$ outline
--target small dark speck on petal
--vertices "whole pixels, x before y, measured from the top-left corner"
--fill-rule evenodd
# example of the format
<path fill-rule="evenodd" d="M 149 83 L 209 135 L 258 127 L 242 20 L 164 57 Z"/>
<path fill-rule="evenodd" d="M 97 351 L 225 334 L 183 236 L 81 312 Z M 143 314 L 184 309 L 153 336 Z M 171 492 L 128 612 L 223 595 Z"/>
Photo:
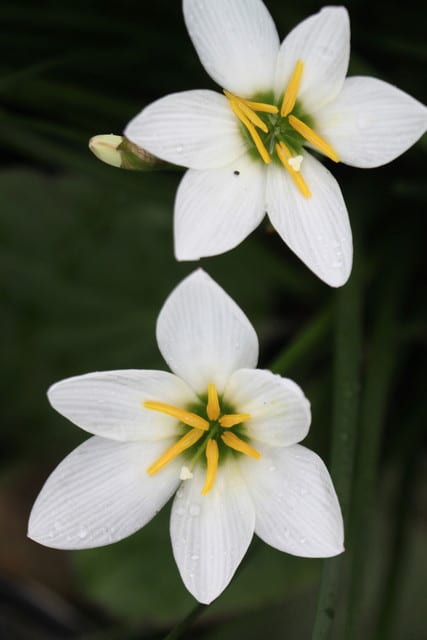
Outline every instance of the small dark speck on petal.
<path fill-rule="evenodd" d="M 240 171 L 236 170 L 234 171 L 234 175 L 239 176 L 240 175 Z"/>

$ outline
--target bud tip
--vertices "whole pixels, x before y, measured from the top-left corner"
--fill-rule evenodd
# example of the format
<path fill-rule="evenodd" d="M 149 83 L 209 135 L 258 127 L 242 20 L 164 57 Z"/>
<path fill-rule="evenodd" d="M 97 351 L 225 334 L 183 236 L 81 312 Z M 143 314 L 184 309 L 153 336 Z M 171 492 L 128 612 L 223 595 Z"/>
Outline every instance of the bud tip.
<path fill-rule="evenodd" d="M 122 136 L 111 134 L 105 134 L 103 135 L 97 135 L 92 137 L 89 141 L 89 148 L 96 157 L 103 162 L 109 165 L 120 168 L 122 163 L 121 153 L 117 150 L 123 140 Z"/>

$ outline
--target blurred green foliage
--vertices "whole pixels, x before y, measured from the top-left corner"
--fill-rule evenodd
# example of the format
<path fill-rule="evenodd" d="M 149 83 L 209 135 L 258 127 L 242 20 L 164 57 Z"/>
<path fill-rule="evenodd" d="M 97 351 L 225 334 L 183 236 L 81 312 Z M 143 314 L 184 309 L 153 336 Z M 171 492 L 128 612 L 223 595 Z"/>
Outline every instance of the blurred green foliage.
<path fill-rule="evenodd" d="M 66 555 L 70 560 L 65 579 L 53 583 L 43 565 L 57 559 L 58 552 L 40 551 L 25 538 L 25 518 L 45 476 L 85 435 L 50 409 L 44 394 L 49 384 L 64 377 L 95 370 L 127 368 L 164 368 L 155 343 L 155 320 L 165 298 L 182 277 L 198 265 L 175 263 L 172 242 L 172 207 L 180 172 L 141 174 L 119 171 L 101 164 L 86 150 L 89 137 L 98 133 L 120 133 L 128 120 L 150 101 L 172 91 L 214 86 L 201 66 L 186 33 L 179 0 L 111 3 L 75 0 L 33 2 L 4 0 L 0 9 L 2 36 L 0 43 L 0 144 L 3 150 L 0 171 L 0 279 L 2 351 L 2 425 L 0 435 L 5 501 L 11 490 L 11 476 L 27 486 L 11 513 L 7 509 L 2 536 L 14 560 L 2 564 L 23 584 L 41 583 L 85 614 L 84 630 L 71 637 L 111 639 L 110 620 L 118 625 L 120 640 L 137 630 L 139 638 L 166 629 L 189 611 L 194 603 L 179 580 L 168 541 L 168 508 L 137 535 L 112 547 Z M 424 225 L 426 196 L 424 140 L 393 164 L 370 172 L 340 166 L 332 168 L 341 183 L 355 231 L 356 255 L 364 283 L 360 434 L 373 429 L 377 440 L 369 443 L 373 471 L 354 502 L 371 500 L 373 512 L 359 514 L 369 535 L 361 558 L 364 601 L 355 603 L 360 631 L 367 638 L 422 640 L 424 628 L 420 565 L 427 551 L 420 538 L 427 508 L 421 490 L 422 428 L 426 415 L 423 365 L 418 357 L 426 341 L 426 319 Z M 332 413 L 333 311 L 337 294 L 315 279 L 266 226 L 232 252 L 200 263 L 235 299 L 253 322 L 261 340 L 261 367 L 275 362 L 280 373 L 297 379 L 313 403 L 313 427 L 307 443 L 328 460 Z M 242 635 L 256 639 L 268 629 L 291 640 L 310 638 L 321 563 L 294 558 L 257 544 L 232 585 L 204 615 L 200 637 L 223 640 Z M 352 22 L 352 74 L 374 74 L 425 100 L 425 35 L 417 4 L 355 1 L 348 3 Z M 293 4 L 267 0 L 281 35 L 322 5 L 308 0 Z M 335 638 L 343 638 L 347 588 L 352 581 L 352 554 L 359 535 L 357 520 L 349 534 Z M 6 614 L 7 638 L 69 637 L 34 631 L 30 616 L 20 633 Z M 23 524 L 11 539 L 9 517 Z M 364 450 L 359 450 L 356 472 L 364 466 Z"/>

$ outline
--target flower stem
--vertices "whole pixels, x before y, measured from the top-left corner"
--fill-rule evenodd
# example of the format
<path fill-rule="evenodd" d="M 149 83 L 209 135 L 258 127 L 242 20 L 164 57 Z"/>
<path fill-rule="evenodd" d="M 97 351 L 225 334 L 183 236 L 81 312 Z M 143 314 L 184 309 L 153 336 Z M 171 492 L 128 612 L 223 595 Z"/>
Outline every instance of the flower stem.
<path fill-rule="evenodd" d="M 364 393 L 361 408 L 361 418 L 359 432 L 359 442 L 355 476 L 354 501 L 352 508 L 351 533 L 352 543 L 350 589 L 348 603 L 345 639 L 352 640 L 361 637 L 361 612 L 366 586 L 366 570 L 370 559 L 368 553 L 371 538 L 373 510 L 378 486 L 378 470 L 381 440 L 388 402 L 397 365 L 401 355 L 399 340 L 399 326 L 398 319 L 402 295 L 406 289 L 407 278 L 411 261 L 402 257 L 397 265 L 393 253 L 392 261 L 388 270 L 389 276 L 387 285 L 383 287 L 378 298 L 377 311 L 370 343 Z"/>
<path fill-rule="evenodd" d="M 359 397 L 359 375 L 362 340 L 362 280 L 359 266 L 360 261 L 355 264 L 350 282 L 337 293 L 335 353 L 334 364 L 334 396 L 332 438 L 330 469 L 341 507 L 345 525 L 348 523 L 355 449 L 356 431 Z M 335 616 L 340 576 L 343 558 L 340 556 L 324 560 L 319 596 L 312 637 L 313 640 L 324 640 L 329 638 Z"/>

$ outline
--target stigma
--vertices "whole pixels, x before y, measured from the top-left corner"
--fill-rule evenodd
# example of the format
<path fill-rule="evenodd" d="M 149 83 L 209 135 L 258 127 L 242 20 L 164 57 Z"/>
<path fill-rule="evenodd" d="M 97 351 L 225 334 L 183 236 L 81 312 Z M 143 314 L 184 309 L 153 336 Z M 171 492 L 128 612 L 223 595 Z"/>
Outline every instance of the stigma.
<path fill-rule="evenodd" d="M 180 480 L 190 480 L 193 476 L 192 469 L 201 456 L 205 456 L 206 468 L 206 475 L 205 482 L 201 494 L 205 495 L 210 492 L 214 484 L 220 462 L 220 444 L 240 453 L 256 459 L 260 459 L 260 453 L 245 440 L 233 432 L 233 428 L 251 419 L 250 414 L 240 413 L 223 413 L 221 409 L 221 403 L 215 384 L 208 384 L 207 402 L 205 411 L 206 419 L 198 414 L 169 404 L 155 401 L 144 401 L 143 406 L 147 410 L 157 411 L 177 420 L 186 427 L 190 427 L 181 438 L 165 451 L 147 470 L 148 475 L 154 475 L 160 471 L 173 460 L 200 442 L 189 462 L 182 467 L 180 473 Z"/>

